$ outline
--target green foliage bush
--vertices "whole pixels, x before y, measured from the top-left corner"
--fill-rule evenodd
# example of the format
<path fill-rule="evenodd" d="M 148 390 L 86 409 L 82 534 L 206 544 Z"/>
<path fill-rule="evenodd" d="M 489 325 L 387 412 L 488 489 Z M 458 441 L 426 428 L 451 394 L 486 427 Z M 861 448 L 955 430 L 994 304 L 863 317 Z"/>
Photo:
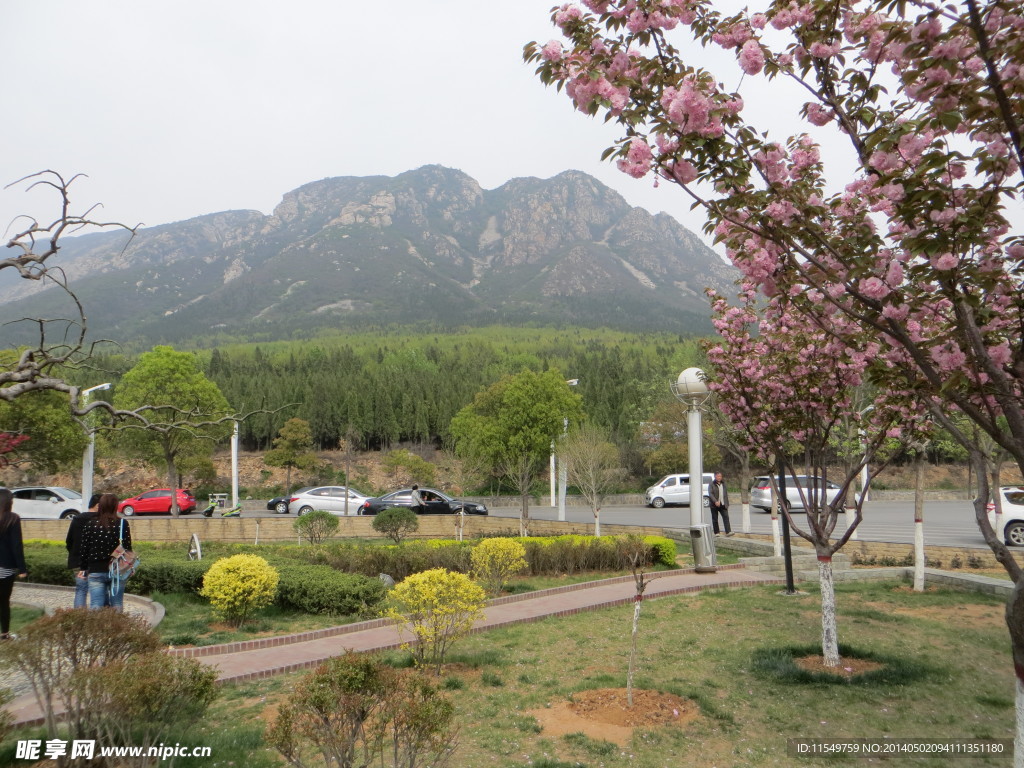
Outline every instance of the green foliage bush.
<path fill-rule="evenodd" d="M 413 510 L 403 507 L 393 507 L 381 511 L 375 517 L 372 524 L 374 530 L 390 538 L 398 545 L 409 534 L 418 530 L 419 525 L 418 517 Z"/>
<path fill-rule="evenodd" d="M 264 559 L 256 555 L 239 554 L 218 560 L 209 568 L 204 577 L 200 595 L 209 599 L 213 608 L 224 616 L 226 620 L 237 626 L 242 624 L 251 613 L 272 603 L 277 593 L 279 578 L 278 571 Z"/>
<path fill-rule="evenodd" d="M 378 578 L 370 578 L 359 574 L 341 573 L 327 566 L 305 565 L 291 565 L 282 571 L 277 594 L 277 603 L 284 608 L 292 608 L 313 614 L 346 615 L 364 613 L 381 603 L 387 590 Z"/>
<path fill-rule="evenodd" d="M 317 510 L 296 519 L 293 525 L 294 530 L 302 537 L 306 539 L 312 544 L 317 545 L 337 531 L 339 524 L 338 518 L 330 512 L 323 510 Z"/>

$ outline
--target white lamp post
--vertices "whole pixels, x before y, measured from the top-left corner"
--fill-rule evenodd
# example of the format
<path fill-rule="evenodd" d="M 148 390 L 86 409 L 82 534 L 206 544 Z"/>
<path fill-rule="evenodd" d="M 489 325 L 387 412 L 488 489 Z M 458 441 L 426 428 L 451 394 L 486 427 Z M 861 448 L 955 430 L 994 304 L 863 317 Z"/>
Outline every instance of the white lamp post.
<path fill-rule="evenodd" d="M 681 372 L 676 382 L 670 386 L 675 397 L 687 405 L 688 419 L 689 483 L 690 503 L 690 526 L 701 525 L 703 519 L 702 416 L 700 408 L 710 396 L 704 372 L 700 368 L 692 367 Z"/>
<path fill-rule="evenodd" d="M 557 520 L 563 522 L 566 520 L 566 510 L 567 468 L 563 457 L 558 462 L 558 492 L 557 496 L 558 508 Z M 568 418 L 563 418 L 563 437 L 567 436 Z M 565 382 L 571 387 L 578 385 L 579 379 L 570 379 Z M 552 456 L 554 461 L 554 450 Z"/>
<path fill-rule="evenodd" d="M 89 501 L 93 491 L 94 454 L 95 442 L 95 430 L 87 425 L 88 441 L 83 457 L 82 484 L 83 512 L 87 510 Z M 105 383 L 84 390 L 81 394 L 83 407 L 88 404 L 89 396 L 94 391 L 108 390 L 112 383 Z"/>

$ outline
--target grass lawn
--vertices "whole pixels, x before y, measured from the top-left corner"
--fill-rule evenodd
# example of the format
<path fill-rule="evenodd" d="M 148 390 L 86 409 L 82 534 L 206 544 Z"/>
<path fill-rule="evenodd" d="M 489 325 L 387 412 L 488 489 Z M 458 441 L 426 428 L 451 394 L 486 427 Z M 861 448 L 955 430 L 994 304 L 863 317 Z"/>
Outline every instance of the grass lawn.
<path fill-rule="evenodd" d="M 611 768 L 825 766 L 845 764 L 841 759 L 791 757 L 785 749 L 788 738 L 1012 738 L 1014 719 L 1012 668 L 1001 600 L 971 593 L 937 589 L 915 595 L 902 583 L 837 584 L 840 642 L 925 669 L 923 676 L 902 685 L 792 684 L 758 675 L 751 662 L 758 649 L 817 644 L 820 628 L 818 594 L 786 598 L 771 586 L 663 598 L 643 603 L 637 685 L 688 698 L 695 715 L 684 723 L 638 728 L 620 745 L 595 733 L 570 732 L 560 736 L 540 725 L 546 713 L 585 690 L 624 687 L 633 607 L 627 606 L 519 625 L 471 636 L 458 643 L 441 682 L 456 704 L 461 720 L 460 746 L 451 766 L 470 768 L 480 766 L 550 768 Z M 179 768 L 244 765 L 252 768 L 284 765 L 263 743 L 261 733 L 281 697 L 300 676 L 293 675 L 226 688 L 209 714 L 177 740 L 213 747 L 213 757 L 203 760 L 176 759 Z M 947 757 L 905 759 L 896 765 L 949 766 Z M 1011 765 L 1009 756 L 970 759 L 971 767 Z"/>

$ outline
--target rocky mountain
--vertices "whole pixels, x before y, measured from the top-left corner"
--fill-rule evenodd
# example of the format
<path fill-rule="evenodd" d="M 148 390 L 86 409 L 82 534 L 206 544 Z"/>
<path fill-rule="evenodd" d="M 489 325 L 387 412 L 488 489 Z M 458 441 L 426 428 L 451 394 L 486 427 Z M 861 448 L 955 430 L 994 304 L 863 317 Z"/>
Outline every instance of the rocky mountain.
<path fill-rule="evenodd" d="M 396 176 L 324 178 L 287 193 L 270 216 L 254 211 L 228 211 L 138 231 L 133 239 L 123 232 L 102 232 L 65 240 L 59 261 L 88 315 L 90 329 L 95 335 L 124 341 L 166 341 L 293 338 L 332 328 L 392 324 L 450 327 L 458 325 L 556 323 L 697 332 L 709 330 L 703 287 L 728 288 L 736 273 L 711 250 L 670 216 L 630 207 L 621 196 L 586 174 L 570 170 L 550 179 L 520 178 L 488 191 L 463 172 L 437 166 L 428 166 Z M 0 319 L 68 316 L 68 298 L 59 291 L 0 273 Z"/>

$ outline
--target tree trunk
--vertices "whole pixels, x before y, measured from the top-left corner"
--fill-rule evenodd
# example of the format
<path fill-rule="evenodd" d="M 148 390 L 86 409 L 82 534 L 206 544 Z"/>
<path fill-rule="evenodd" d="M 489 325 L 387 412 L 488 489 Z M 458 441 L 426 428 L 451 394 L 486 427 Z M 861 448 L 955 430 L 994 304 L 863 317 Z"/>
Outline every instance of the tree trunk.
<path fill-rule="evenodd" d="M 750 510 L 750 457 L 749 451 L 743 451 L 741 459 L 740 496 L 741 502 L 742 528 L 742 533 L 750 533 L 751 529 Z"/>
<path fill-rule="evenodd" d="M 913 590 L 923 593 L 925 585 L 924 569 L 926 559 L 924 545 L 924 530 L 923 525 L 924 503 L 924 462 L 922 453 L 918 451 L 915 470 L 914 551 L 914 577 Z"/>
<path fill-rule="evenodd" d="M 529 536 L 529 498 L 527 493 L 521 493 L 521 506 L 520 529 L 520 536 L 523 537 Z"/>
<path fill-rule="evenodd" d="M 1006 622 L 1010 633 L 1015 675 L 1015 696 L 1016 724 L 1014 750 L 1014 768 L 1024 768 L 1024 584 L 1017 582 L 1006 608 Z"/>
<path fill-rule="evenodd" d="M 822 651 L 825 667 L 839 667 L 840 661 L 838 646 L 837 619 L 831 555 L 818 554 L 818 565 L 821 593 L 822 615 Z"/>
<path fill-rule="evenodd" d="M 641 594 L 635 596 L 633 617 L 630 654 L 627 675 L 627 707 L 633 707 L 633 682 L 635 667 L 635 663 L 637 648 L 638 630 L 643 598 Z"/>
<path fill-rule="evenodd" d="M 595 537 L 601 537 L 600 526 L 600 508 L 598 507 L 593 508 L 594 521 L 595 519 L 594 534 Z"/>

